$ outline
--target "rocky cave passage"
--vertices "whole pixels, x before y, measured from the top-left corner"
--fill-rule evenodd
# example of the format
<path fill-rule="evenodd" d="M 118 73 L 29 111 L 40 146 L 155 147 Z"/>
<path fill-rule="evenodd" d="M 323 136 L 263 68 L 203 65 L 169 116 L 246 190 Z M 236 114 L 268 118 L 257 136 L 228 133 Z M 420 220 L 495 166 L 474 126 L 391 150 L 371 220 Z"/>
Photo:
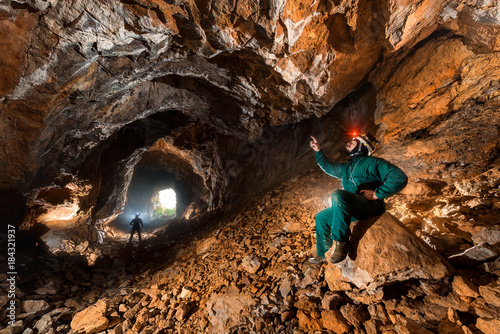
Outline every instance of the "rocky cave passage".
<path fill-rule="evenodd" d="M 497 333 L 500 326 L 500 190 L 499 149 L 500 67 L 500 6 L 497 0 L 395 0 L 391 1 L 283 0 L 244 1 L 80 0 L 70 1 L 10 0 L 0 3 L 0 143 L 1 285 L 8 295 L 0 295 L 2 333 L 310 333 Z M 372 132 L 381 143 L 376 154 L 402 168 L 411 180 L 404 190 L 386 201 L 389 214 L 352 225 L 355 249 L 342 264 L 313 267 L 306 260 L 315 254 L 314 214 L 327 207 L 330 194 L 341 185 L 318 168 L 308 143 L 311 135 L 317 137 L 330 160 L 342 160 L 346 134 L 354 130 Z M 171 187 L 177 194 L 176 218 L 148 226 L 143 243 L 127 243 L 128 231 L 118 228 L 129 223 L 134 211 L 150 212 L 151 201 L 159 190 Z"/>

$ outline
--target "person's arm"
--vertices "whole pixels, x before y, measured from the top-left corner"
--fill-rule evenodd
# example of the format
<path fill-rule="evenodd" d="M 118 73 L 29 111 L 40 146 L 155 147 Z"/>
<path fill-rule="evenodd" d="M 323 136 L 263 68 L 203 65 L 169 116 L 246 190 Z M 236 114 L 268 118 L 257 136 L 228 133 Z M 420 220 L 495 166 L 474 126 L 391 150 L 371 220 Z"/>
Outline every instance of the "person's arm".
<path fill-rule="evenodd" d="M 317 151 L 319 152 L 315 152 L 315 157 L 318 164 L 323 171 L 329 175 L 337 178 L 341 178 L 342 176 L 342 172 L 339 163 L 333 163 L 329 160 L 328 159 L 323 152 L 324 151 Z"/>
<path fill-rule="evenodd" d="M 311 148 L 315 151 L 315 157 L 318 164 L 323 171 L 329 175 L 337 178 L 341 178 L 342 174 L 341 169 L 338 163 L 333 163 L 330 161 L 328 159 L 321 150 L 320 146 L 318 142 L 315 138 L 311 136 L 312 140 L 310 143 Z"/>
<path fill-rule="evenodd" d="M 407 175 L 398 167 L 382 159 L 380 159 L 377 166 L 379 174 L 383 183 L 382 185 L 375 190 L 375 194 L 377 198 L 382 199 L 387 198 L 391 196 L 400 191 L 407 185 L 408 179 Z"/>

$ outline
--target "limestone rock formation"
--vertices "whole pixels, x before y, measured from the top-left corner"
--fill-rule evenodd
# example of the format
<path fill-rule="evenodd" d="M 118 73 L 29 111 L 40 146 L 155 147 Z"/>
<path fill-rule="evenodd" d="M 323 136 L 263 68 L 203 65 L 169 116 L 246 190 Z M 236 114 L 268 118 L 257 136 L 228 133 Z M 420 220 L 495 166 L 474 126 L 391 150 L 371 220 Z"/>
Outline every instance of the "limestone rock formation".
<path fill-rule="evenodd" d="M 430 279 L 408 275 L 408 270 L 395 270 L 393 275 L 401 280 L 374 290 L 359 289 L 348 282 L 340 291 L 332 291 L 328 266 L 312 266 L 307 259 L 314 254 L 314 213 L 327 206 L 309 199 L 327 197 L 337 183 L 329 177 L 318 174 L 319 170 L 311 170 L 308 175 L 289 181 L 217 226 L 186 235 L 174 245 L 163 235 L 161 244 L 146 241 L 143 248 L 130 247 L 125 249 L 118 242 L 100 250 L 98 262 L 88 267 L 84 257 L 70 256 L 61 252 L 59 256 L 48 256 L 33 248 L 31 270 L 20 273 L 23 278 L 18 287 L 23 293 L 19 299 L 30 301 L 18 316 L 16 330 L 43 333 L 94 332 L 98 326 L 111 333 L 211 332 L 216 333 L 232 333 L 237 330 L 276 333 L 305 333 L 316 330 L 343 333 L 489 333 L 495 329 L 500 312 L 500 295 L 498 275 L 494 273 L 494 262 L 485 262 L 491 265 L 464 266 L 450 277 Z M 419 194 L 420 202 L 413 201 L 413 209 L 406 212 L 425 216 L 426 210 L 435 211 L 435 206 L 425 206 L 436 200 L 452 201 L 453 194 L 446 195 Z M 398 195 L 388 201 L 389 210 L 407 203 L 406 195 Z M 259 261 L 260 266 L 252 273 L 242 264 L 245 259 Z M 470 217 L 479 222 L 482 212 L 468 206 Z M 383 220 L 386 225 L 404 229 L 388 215 Z M 477 225 L 482 237 L 487 233 L 483 225 Z M 84 252 L 96 251 L 89 244 Z M 391 252 L 403 252 L 402 246 Z M 422 245 L 415 242 L 413 251 Z M 410 221 L 405 226 L 414 229 Z M 358 260 L 362 256 L 358 247 Z M 6 301 L 0 297 L 0 305 Z M 102 253 L 113 255 L 113 259 Z"/>
<path fill-rule="evenodd" d="M 108 327 L 109 321 L 105 316 L 107 311 L 109 307 L 109 300 L 101 299 L 96 304 L 89 307 L 76 314 L 73 318 L 71 324 L 71 328 L 77 333 L 83 333 L 90 334 L 99 332 L 104 330 Z"/>
<path fill-rule="evenodd" d="M 207 317 L 210 323 L 211 327 L 210 331 L 214 333 L 218 332 L 222 333 L 229 332 L 231 328 L 241 325 L 240 315 L 244 310 L 245 308 L 249 308 L 254 302 L 250 295 L 241 294 L 233 289 L 224 294 L 217 295 L 213 295 L 206 304 L 207 310 Z"/>
<path fill-rule="evenodd" d="M 0 224 L 16 226 L 17 251 L 16 323 L 3 332 L 54 333 L 107 331 L 117 333 L 197 332 L 211 329 L 227 332 L 294 332 L 320 331 L 382 333 L 486 333 L 499 326 L 498 277 L 500 270 L 497 227 L 500 210 L 499 128 L 500 124 L 500 4 L 495 0 L 402 0 L 380 1 L 330 0 L 73 0 L 4 0 L 0 4 Z M 330 160 L 343 161 L 344 142 L 352 131 L 371 131 L 381 143 L 376 153 L 399 166 L 410 176 L 410 186 L 387 201 L 388 211 L 420 240 L 408 236 L 399 223 L 390 222 L 400 241 L 379 249 L 386 262 L 369 263 L 369 248 L 357 248 L 354 261 L 373 274 L 345 267 L 358 286 L 342 279 L 343 270 L 312 266 L 305 260 L 314 254 L 314 213 L 327 207 L 330 193 L 341 186 L 334 180 L 320 175 L 308 144 L 311 135 L 317 137 Z M 173 187 L 178 197 L 177 218 L 145 231 L 143 244 L 127 243 L 131 209 L 143 212 L 162 186 Z M 441 258 L 449 259 L 458 274 L 446 278 L 452 272 Z M 7 314 L 2 307 L 0 324 L 8 326 Z M 400 263 L 389 262 L 388 255 L 400 256 Z M 10 299 L 0 295 L 0 306 L 6 306 Z M 0 263 L 7 262 L 6 252 L 0 253 Z M 7 244 L 5 237 L 0 239 L 0 249 Z M 6 273 L 0 273 L 0 281 L 6 282 Z"/>
<path fill-rule="evenodd" d="M 178 171 L 183 181 L 198 192 L 203 193 L 191 209 L 202 214 L 230 204 L 241 185 L 253 183 L 248 180 L 263 179 L 270 187 L 303 170 L 304 142 L 312 131 L 332 134 L 325 137 L 333 147 L 352 127 L 375 131 L 384 145 L 382 153 L 389 156 L 397 152 L 397 162 L 415 177 L 455 177 L 484 172 L 496 157 L 499 95 L 499 31 L 498 4 L 494 1 L 394 1 L 390 3 L 322 0 L 278 1 L 120 1 L 76 0 L 70 4 L 63 1 L 4 1 L 0 7 L 1 52 L 4 56 L 0 64 L 1 169 L 0 178 L 2 199 L 16 212 L 4 211 L 30 229 L 38 222 L 55 228 L 79 226 L 90 219 L 96 228 L 115 219 L 124 209 L 127 188 L 142 154 L 153 146 L 154 169 Z M 290 147 L 285 151 L 274 148 L 277 126 L 299 124 L 298 131 L 289 131 L 278 147 Z M 320 125 L 305 121 L 329 114 L 335 122 L 323 118 Z M 55 203 L 50 203 L 50 193 L 66 194 Z M 277 151 L 279 156 L 292 153 L 292 158 L 269 159 Z M 277 164 L 264 173 L 259 163 Z M 247 196 L 260 192 L 257 186 Z"/>
<path fill-rule="evenodd" d="M 342 280 L 354 284 L 358 289 L 375 290 L 381 286 L 412 279 L 442 279 L 452 274 L 454 270 L 449 263 L 434 250 L 417 237 L 395 218 L 386 212 L 380 217 L 359 221 L 354 225 L 351 237 L 352 248 L 346 259 L 338 264 L 329 263 L 325 273 L 326 279 L 333 291 L 338 285 L 337 280 Z M 327 259 L 331 256 L 332 248 L 326 255 Z"/>

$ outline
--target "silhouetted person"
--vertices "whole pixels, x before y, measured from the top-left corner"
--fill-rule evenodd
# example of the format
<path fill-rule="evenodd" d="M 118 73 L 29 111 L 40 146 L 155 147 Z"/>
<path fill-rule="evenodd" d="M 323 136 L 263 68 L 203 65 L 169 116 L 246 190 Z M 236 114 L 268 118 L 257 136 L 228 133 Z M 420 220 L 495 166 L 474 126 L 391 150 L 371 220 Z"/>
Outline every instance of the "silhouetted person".
<path fill-rule="evenodd" d="M 369 134 L 354 134 L 352 139 L 346 146 L 346 152 L 351 158 L 346 162 L 330 162 L 323 153 L 317 140 L 313 136 L 310 145 L 315 152 L 315 156 L 318 164 L 322 170 L 331 176 L 341 179 L 343 189 L 334 191 L 331 197 L 332 201 L 332 206 L 316 214 L 317 256 L 308 260 L 314 264 L 326 263 L 325 254 L 335 241 L 335 246 L 330 261 L 336 263 L 344 260 L 350 250 L 350 230 L 349 226 L 352 221 L 364 219 L 381 215 L 385 210 L 384 199 L 391 196 L 405 187 L 407 183 L 407 177 L 401 169 L 381 158 L 371 156 L 376 146 L 376 139 Z"/>
<path fill-rule="evenodd" d="M 139 241 L 140 243 L 142 241 L 141 236 L 141 229 L 143 226 L 143 222 L 141 218 L 139 218 L 140 213 L 136 213 L 136 215 L 134 219 L 130 222 L 130 225 L 132 225 L 131 235 L 129 241 L 130 242 L 131 242 L 134 234 L 134 232 L 137 232 L 138 233 Z"/>

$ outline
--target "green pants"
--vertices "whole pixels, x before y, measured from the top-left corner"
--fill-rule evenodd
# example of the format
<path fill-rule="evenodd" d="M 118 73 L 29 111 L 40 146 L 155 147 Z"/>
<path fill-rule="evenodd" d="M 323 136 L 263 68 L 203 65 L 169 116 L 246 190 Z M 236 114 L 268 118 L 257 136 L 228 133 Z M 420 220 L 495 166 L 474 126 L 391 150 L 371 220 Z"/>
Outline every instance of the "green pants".
<path fill-rule="evenodd" d="M 332 207 L 326 209 L 321 211 L 316 214 L 317 256 L 325 257 L 325 254 L 332 245 L 334 241 L 348 241 L 350 236 L 350 230 L 349 226 L 352 221 L 364 219 L 380 215 L 385 211 L 385 205 L 383 200 L 370 201 L 358 194 L 344 190 L 335 190 L 332 194 L 331 198 L 332 202 Z"/>

